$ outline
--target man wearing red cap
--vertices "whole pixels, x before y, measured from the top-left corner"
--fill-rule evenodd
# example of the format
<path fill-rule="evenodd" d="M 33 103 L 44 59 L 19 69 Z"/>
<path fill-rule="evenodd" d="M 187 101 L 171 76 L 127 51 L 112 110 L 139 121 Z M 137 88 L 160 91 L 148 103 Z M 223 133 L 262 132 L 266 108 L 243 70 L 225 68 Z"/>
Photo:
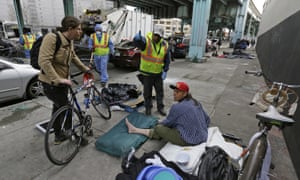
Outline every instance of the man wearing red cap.
<path fill-rule="evenodd" d="M 183 146 L 196 145 L 201 143 L 206 142 L 208 134 L 208 128 L 210 121 L 209 117 L 202 107 L 202 105 L 195 99 L 192 96 L 189 92 L 189 86 L 184 82 L 178 82 L 174 85 L 170 85 L 170 88 L 174 90 L 173 94 L 174 100 L 178 102 L 172 106 L 168 115 L 165 119 L 158 124 L 152 129 L 146 129 L 138 128 L 134 126 L 126 119 L 126 124 L 128 128 L 128 133 L 142 134 L 150 138 L 157 139 L 163 139 L 177 145 Z"/>

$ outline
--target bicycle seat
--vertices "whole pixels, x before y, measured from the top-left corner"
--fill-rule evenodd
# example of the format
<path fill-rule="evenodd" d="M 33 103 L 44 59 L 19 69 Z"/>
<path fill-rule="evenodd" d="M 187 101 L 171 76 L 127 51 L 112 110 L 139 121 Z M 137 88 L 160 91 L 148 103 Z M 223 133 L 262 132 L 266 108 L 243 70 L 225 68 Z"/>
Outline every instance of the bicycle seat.
<path fill-rule="evenodd" d="M 271 123 L 276 125 L 279 121 L 279 123 L 291 124 L 295 122 L 294 120 L 288 117 L 281 115 L 273 105 L 271 105 L 267 108 L 269 109 L 265 112 L 258 113 L 256 114 L 256 118 L 262 121 Z"/>

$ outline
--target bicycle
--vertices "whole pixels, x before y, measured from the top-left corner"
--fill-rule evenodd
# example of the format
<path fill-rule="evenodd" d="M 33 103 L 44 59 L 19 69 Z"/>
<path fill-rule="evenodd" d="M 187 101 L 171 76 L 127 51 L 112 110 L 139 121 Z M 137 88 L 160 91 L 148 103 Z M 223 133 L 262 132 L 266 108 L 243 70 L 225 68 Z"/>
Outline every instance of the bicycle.
<path fill-rule="evenodd" d="M 271 166 L 271 154 L 270 150 L 271 146 L 268 139 L 268 132 L 275 126 L 281 129 L 285 128 L 287 126 L 292 125 L 296 122 L 290 117 L 280 114 L 277 108 L 279 107 L 283 108 L 282 113 L 292 115 L 291 111 L 295 111 L 297 107 L 297 103 L 299 98 L 296 92 L 292 88 L 299 88 L 300 85 L 295 85 L 285 84 L 281 82 L 272 82 L 272 85 L 265 91 L 261 94 L 264 101 L 269 105 L 267 111 L 258 113 L 257 112 L 256 117 L 259 121 L 258 125 L 260 130 L 252 136 L 247 146 L 240 155 L 237 159 L 233 160 L 233 164 L 239 167 L 239 180 L 244 180 L 265 179 L 268 175 L 269 170 Z M 261 76 L 264 74 L 260 72 L 252 72 L 246 71 L 246 74 L 253 74 L 257 76 Z M 238 162 L 243 158 L 243 163 L 240 169 Z M 265 77 L 266 80 L 270 82 L 269 80 Z"/>
<path fill-rule="evenodd" d="M 75 156 L 78 152 L 83 138 L 83 134 L 85 133 L 89 136 L 93 136 L 93 132 L 91 128 L 92 124 L 92 116 L 88 112 L 91 103 L 95 109 L 103 118 L 107 120 L 111 118 L 111 111 L 110 107 L 105 99 L 100 92 L 95 86 L 93 77 L 91 74 L 85 73 L 84 76 L 84 84 L 74 90 L 69 86 L 69 104 L 58 109 L 52 116 L 51 120 L 49 121 L 47 129 L 45 135 L 45 148 L 46 154 L 49 160 L 53 163 L 57 165 L 63 165 L 69 163 Z M 55 131 L 59 131 L 65 138 L 60 144 L 54 144 L 55 140 L 54 125 L 57 129 L 57 123 L 61 124 L 60 125 L 60 129 Z M 77 99 L 76 95 L 83 90 L 87 91 L 84 98 L 85 111 L 81 108 Z M 72 80 L 75 84 L 79 84 L 72 78 L 78 75 L 78 74 L 70 76 Z"/>

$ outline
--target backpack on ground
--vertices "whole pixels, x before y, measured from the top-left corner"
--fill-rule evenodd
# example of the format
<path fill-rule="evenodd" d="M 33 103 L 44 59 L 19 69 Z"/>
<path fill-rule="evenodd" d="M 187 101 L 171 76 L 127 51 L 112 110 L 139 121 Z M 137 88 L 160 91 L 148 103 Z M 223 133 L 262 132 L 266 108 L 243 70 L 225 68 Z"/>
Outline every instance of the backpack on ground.
<path fill-rule="evenodd" d="M 39 38 L 34 42 L 30 51 L 30 63 L 32 67 L 36 69 L 40 69 L 40 67 L 38 63 L 38 60 L 40 48 L 41 45 L 43 40 L 43 36 Z M 57 32 L 56 34 L 55 32 L 56 36 L 56 42 L 55 53 L 53 54 L 56 54 L 58 50 L 59 49 L 61 44 L 61 40 Z"/>

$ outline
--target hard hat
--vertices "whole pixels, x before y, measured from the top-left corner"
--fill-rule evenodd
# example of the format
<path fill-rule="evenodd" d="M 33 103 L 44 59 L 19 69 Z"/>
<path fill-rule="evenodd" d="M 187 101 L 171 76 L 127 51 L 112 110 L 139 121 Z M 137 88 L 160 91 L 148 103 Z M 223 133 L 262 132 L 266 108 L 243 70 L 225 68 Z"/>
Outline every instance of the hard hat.
<path fill-rule="evenodd" d="M 155 25 L 154 27 L 153 34 L 160 35 L 158 36 L 163 37 L 164 33 L 164 28 L 160 25 Z"/>
<path fill-rule="evenodd" d="M 103 29 L 101 24 L 96 24 L 94 30 L 97 31 L 101 31 L 101 33 Z"/>

